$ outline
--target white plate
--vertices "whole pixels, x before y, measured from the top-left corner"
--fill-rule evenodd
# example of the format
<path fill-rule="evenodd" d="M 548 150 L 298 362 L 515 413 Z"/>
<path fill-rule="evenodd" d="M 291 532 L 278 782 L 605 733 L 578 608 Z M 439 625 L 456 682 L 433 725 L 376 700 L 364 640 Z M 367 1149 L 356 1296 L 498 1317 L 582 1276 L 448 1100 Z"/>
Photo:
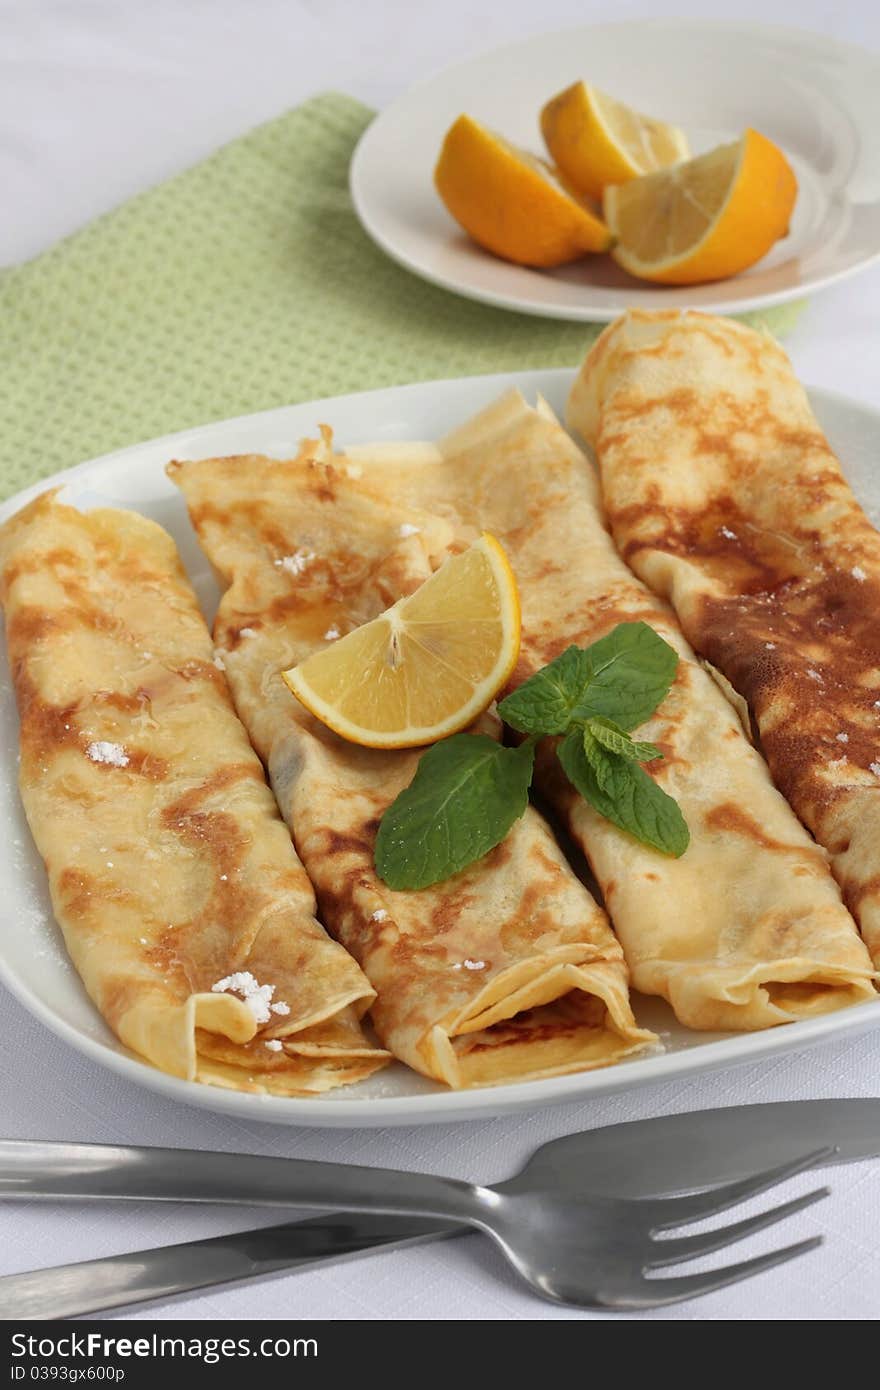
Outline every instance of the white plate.
<path fill-rule="evenodd" d="M 435 1122 L 483 1117 L 628 1088 L 795 1049 L 846 1032 L 880 1023 L 880 1000 L 804 1022 L 751 1034 L 701 1034 L 682 1029 L 662 1001 L 635 997 L 637 1018 L 665 1036 L 665 1054 L 625 1061 L 610 1069 L 461 1093 L 450 1092 L 397 1064 L 360 1085 L 312 1099 L 264 1097 L 227 1091 L 171 1078 L 144 1064 L 119 1044 L 90 1003 L 68 958 L 51 914 L 43 867 L 30 839 L 16 788 L 17 718 L 5 660 L 0 659 L 0 745 L 7 753 L 0 763 L 0 977 L 26 1006 L 68 1044 L 133 1081 L 190 1104 L 241 1117 L 310 1126 L 368 1126 Z M 0 506 L 0 522 L 49 484 L 68 483 L 68 499 L 87 502 L 90 494 L 139 510 L 164 525 L 176 540 L 207 613 L 212 614 L 219 594 L 208 565 L 195 543 L 181 496 L 163 474 L 167 460 L 254 452 L 289 457 L 300 438 L 325 421 L 333 425 L 340 445 L 384 439 L 435 439 L 497 397 L 506 387 L 517 386 L 532 399 L 539 390 L 560 413 L 573 376 L 560 368 L 414 385 L 279 409 L 178 433 L 85 463 L 23 493 Z M 880 512 L 880 483 L 875 464 L 880 445 L 880 413 L 818 390 L 810 397 L 863 503 Z"/>
<path fill-rule="evenodd" d="M 530 38 L 464 62 L 415 87 L 386 109 L 365 132 L 352 161 L 350 181 L 355 208 L 366 231 L 387 254 L 421 277 L 467 297 L 525 313 L 574 320 L 610 320 L 624 309 L 692 306 L 717 313 L 745 311 L 799 297 L 864 268 L 880 255 L 880 57 L 822 35 L 748 23 L 648 20 L 577 29 Z M 548 98 L 581 76 L 634 107 L 684 127 L 695 154 L 738 137 L 747 126 L 754 126 L 784 148 L 796 171 L 800 190 L 790 233 L 755 267 L 727 282 L 684 288 L 649 286 L 626 275 L 608 256 L 592 257 L 551 272 L 521 268 L 496 259 L 472 243 L 447 214 L 432 185 L 432 173 L 445 130 L 463 110 L 522 145 L 542 151 L 537 115 Z"/>

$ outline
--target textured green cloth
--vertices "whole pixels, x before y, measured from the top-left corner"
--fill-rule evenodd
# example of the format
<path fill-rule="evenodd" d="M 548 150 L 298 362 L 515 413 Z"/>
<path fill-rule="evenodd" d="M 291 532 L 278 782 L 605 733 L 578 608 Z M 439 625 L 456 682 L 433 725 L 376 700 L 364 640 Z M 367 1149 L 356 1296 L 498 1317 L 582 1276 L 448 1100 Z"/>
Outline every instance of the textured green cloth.
<path fill-rule="evenodd" d="M 224 147 L 204 162 L 97 220 L 32 262 L 0 273 L 0 497 L 86 458 L 187 426 L 312 398 L 414 381 L 532 367 L 576 364 L 601 326 L 538 319 L 478 305 L 431 286 L 399 268 L 372 245 L 356 221 L 348 192 L 348 166 L 354 146 L 373 113 L 349 97 L 327 93 Z M 798 306 L 786 306 L 763 317 L 774 332 L 784 333 Z"/>

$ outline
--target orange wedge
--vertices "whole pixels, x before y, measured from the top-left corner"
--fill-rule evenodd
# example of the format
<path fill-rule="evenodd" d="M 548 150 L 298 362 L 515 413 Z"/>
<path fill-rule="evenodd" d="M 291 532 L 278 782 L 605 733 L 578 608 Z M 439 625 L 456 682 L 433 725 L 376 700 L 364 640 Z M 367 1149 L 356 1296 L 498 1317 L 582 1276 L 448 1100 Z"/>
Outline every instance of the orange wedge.
<path fill-rule="evenodd" d="M 605 187 L 672 165 L 689 157 L 689 148 L 683 132 L 676 127 L 640 114 L 583 81 L 578 81 L 550 100 L 541 111 L 542 134 L 552 159 L 571 187 L 592 198 L 601 199 Z"/>
<path fill-rule="evenodd" d="M 693 284 L 731 277 L 757 262 L 787 232 L 797 193 L 797 179 L 784 154 L 772 141 L 751 128 L 739 140 L 669 169 L 605 189 L 603 204 L 606 220 L 618 240 L 612 254 L 623 268 L 638 278 L 669 284 Z"/>
<path fill-rule="evenodd" d="M 596 212 L 569 191 L 546 162 L 510 144 L 466 115 L 461 115 L 447 132 L 434 174 L 436 188 L 449 212 L 478 244 L 500 257 L 522 265 L 552 268 L 591 253 L 607 250 L 611 241 L 608 230 Z"/>
<path fill-rule="evenodd" d="M 516 582 L 502 546 L 486 533 L 475 545 L 449 560 L 417 590 L 378 617 L 281 674 L 292 692 L 317 719 L 351 742 L 374 748 L 405 748 L 431 743 L 467 727 L 482 713 L 512 673 L 520 648 L 520 610 Z"/>

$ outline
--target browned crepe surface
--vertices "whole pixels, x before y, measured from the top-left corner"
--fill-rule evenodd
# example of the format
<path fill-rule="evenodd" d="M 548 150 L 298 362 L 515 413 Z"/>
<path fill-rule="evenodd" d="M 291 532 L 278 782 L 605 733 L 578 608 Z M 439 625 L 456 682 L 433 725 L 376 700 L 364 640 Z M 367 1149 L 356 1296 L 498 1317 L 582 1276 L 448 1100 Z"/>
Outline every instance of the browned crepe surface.
<path fill-rule="evenodd" d="M 358 966 L 316 921 L 314 896 L 214 659 L 212 642 L 170 537 L 152 522 L 126 511 L 101 510 L 83 514 L 44 494 L 0 530 L 0 587 L 21 726 L 20 789 L 29 824 L 47 869 L 54 908 L 72 959 L 94 1003 L 122 1041 L 164 1072 L 238 1089 L 293 1094 L 319 1091 L 366 1076 L 388 1059 L 362 1032 L 358 1022 L 374 993 Z M 272 986 L 261 1005 L 242 996 L 251 986 Z M 237 973 L 239 988 L 214 989 Z"/>
<path fill-rule="evenodd" d="M 624 959 L 602 910 L 573 873 L 540 815 L 531 808 L 500 847 L 452 880 L 415 892 L 393 892 L 378 879 L 372 860 L 380 815 L 413 777 L 419 751 L 382 752 L 348 744 L 313 719 L 288 691 L 279 673 L 338 635 L 375 616 L 426 578 L 452 535 L 444 521 L 362 494 L 355 470 L 324 461 L 325 444 L 314 444 L 300 458 L 281 462 L 255 456 L 171 464 L 170 475 L 183 491 L 202 545 L 226 585 L 215 629 L 238 709 L 271 776 L 273 787 L 317 893 L 324 922 L 360 962 L 378 996 L 371 1012 L 380 1039 L 409 1066 L 454 1086 L 479 1085 L 608 1065 L 654 1041 L 632 1020 Z"/>
<path fill-rule="evenodd" d="M 880 964 L 880 538 L 854 496 L 783 351 L 768 337 L 726 320 L 692 315 L 630 315 L 606 331 L 585 363 L 571 399 L 571 420 L 596 447 L 612 528 L 627 560 L 655 591 L 670 598 L 690 639 L 729 679 L 750 704 L 770 771 L 794 809 L 831 856 L 832 866 L 875 960 Z"/>

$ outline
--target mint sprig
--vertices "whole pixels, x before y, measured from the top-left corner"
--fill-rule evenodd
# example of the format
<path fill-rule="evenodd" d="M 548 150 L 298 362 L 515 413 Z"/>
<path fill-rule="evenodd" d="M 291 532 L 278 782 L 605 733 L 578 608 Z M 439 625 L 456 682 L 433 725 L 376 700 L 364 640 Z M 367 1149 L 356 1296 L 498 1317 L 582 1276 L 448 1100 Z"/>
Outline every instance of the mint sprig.
<path fill-rule="evenodd" d="M 412 783 L 396 799 L 382 817 L 374 858 L 379 876 L 393 889 L 418 889 L 449 878 L 499 844 L 526 809 L 537 741 L 544 736 L 558 736 L 557 755 L 572 785 L 599 814 L 641 842 L 665 854 L 679 857 L 689 844 L 689 833 L 679 806 L 640 766 L 663 757 L 656 745 L 632 739 L 631 732 L 650 717 L 668 693 L 678 667 L 678 654 L 647 623 L 624 623 L 588 648 L 570 647 L 498 704 L 498 713 L 509 726 L 529 736 L 516 748 L 508 748 L 485 735 L 458 734 L 433 746 L 422 757 Z"/>

